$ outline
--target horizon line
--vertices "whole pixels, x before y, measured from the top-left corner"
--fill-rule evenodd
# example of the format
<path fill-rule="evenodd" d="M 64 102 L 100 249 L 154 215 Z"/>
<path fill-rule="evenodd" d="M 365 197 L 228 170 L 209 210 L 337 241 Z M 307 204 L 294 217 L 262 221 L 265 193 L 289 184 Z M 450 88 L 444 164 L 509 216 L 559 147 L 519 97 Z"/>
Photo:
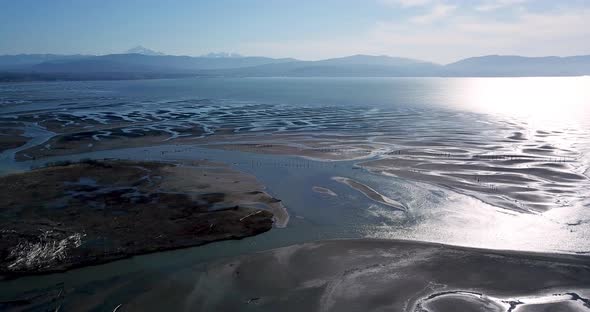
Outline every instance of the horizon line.
<path fill-rule="evenodd" d="M 500 57 L 512 57 L 535 58 L 566 58 L 590 56 L 590 51 L 589 54 L 566 55 L 555 55 L 533 56 L 513 54 L 488 54 L 464 57 L 448 63 L 442 63 L 421 59 L 417 59 L 412 57 L 383 54 L 363 54 L 361 53 L 317 59 L 303 59 L 292 57 L 278 57 L 259 55 L 245 55 L 234 52 L 211 52 L 199 55 L 177 54 L 168 54 L 164 52 L 147 49 L 156 53 L 163 53 L 160 55 L 153 55 L 142 53 L 131 53 L 126 51 L 114 53 L 96 54 L 92 54 L 74 53 L 70 54 L 58 53 L 28 53 L 6 54 L 0 54 L 0 57 L 11 56 L 36 55 L 76 56 L 98 57 L 112 55 L 124 55 L 133 54 L 158 57 L 170 56 L 181 57 L 204 58 L 251 58 L 260 57 L 274 59 L 291 59 L 294 61 L 313 62 L 359 56 L 380 57 L 399 58 L 439 65 L 449 65 L 464 60 L 475 58 L 499 56 Z M 212 54 L 225 54 L 229 56 L 207 56 Z"/>

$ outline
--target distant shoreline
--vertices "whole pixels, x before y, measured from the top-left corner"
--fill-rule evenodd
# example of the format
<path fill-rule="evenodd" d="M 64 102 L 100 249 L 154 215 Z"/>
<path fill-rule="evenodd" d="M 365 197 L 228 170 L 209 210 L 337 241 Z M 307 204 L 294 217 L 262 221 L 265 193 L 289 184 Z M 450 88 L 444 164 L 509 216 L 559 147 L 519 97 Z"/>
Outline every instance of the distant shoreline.
<path fill-rule="evenodd" d="M 590 55 L 584 55 L 564 57 L 527 57 L 512 55 L 490 55 L 465 58 L 451 64 L 441 64 L 410 58 L 381 55 L 356 55 L 312 61 L 307 61 L 290 58 L 250 57 L 199 57 L 168 55 L 155 55 L 136 53 L 126 53 L 95 56 L 34 54 L 30 55 L 0 55 L 0 82 L 72 80 L 78 81 L 93 80 L 124 80 L 189 77 L 540 77 L 562 77 L 590 75 Z"/>
<path fill-rule="evenodd" d="M 87 74 L 69 73 L 50 74 L 46 73 L 26 73 L 4 72 L 0 72 L 0 83 L 38 82 L 50 82 L 73 81 L 114 81 L 137 80 L 170 79 L 197 77 L 196 75 L 188 74 L 169 74 L 147 73 L 91 73 Z"/>
<path fill-rule="evenodd" d="M 0 72 L 0 83 L 18 83 L 41 82 L 64 82 L 87 81 L 125 81 L 170 79 L 199 78 L 303 78 L 301 79 L 310 78 L 556 78 L 579 77 L 590 77 L 587 75 L 535 75 L 495 76 L 490 75 L 466 76 L 462 75 L 450 76 L 387 76 L 259 76 L 255 75 L 249 76 L 214 75 L 192 74 L 175 74 L 115 73 L 105 73 L 82 75 L 65 73 L 56 75 L 40 73 L 4 73 Z"/>

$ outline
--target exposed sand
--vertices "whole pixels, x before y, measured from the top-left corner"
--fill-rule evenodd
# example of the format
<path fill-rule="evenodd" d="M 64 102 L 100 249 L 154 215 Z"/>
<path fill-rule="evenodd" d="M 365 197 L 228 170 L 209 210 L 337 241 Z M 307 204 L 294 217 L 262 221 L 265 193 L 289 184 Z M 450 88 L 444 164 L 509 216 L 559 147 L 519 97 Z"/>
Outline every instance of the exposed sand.
<path fill-rule="evenodd" d="M 312 189 L 314 192 L 327 195 L 336 197 L 337 196 L 338 196 L 335 192 L 327 188 L 317 186 L 313 186 Z"/>
<path fill-rule="evenodd" d="M 260 205 L 273 214 L 274 225 L 280 228 L 285 227 L 288 223 L 289 219 L 289 215 L 281 200 L 273 197 L 265 191 L 265 186 L 258 181 L 255 176 L 242 173 L 232 169 L 226 164 L 204 160 L 196 161 L 181 161 L 181 166 L 167 166 L 162 169 L 164 173 L 160 187 L 173 192 L 185 192 L 197 199 L 203 192 L 212 193 L 221 193 L 225 194 L 223 203 L 228 206 L 237 205 Z M 194 183 L 198 180 L 198 184 Z"/>
<path fill-rule="evenodd" d="M 409 138 L 395 138 L 381 137 L 372 140 L 351 136 L 310 135 L 298 134 L 275 134 L 266 136 L 240 135 L 244 138 L 238 143 L 218 143 L 232 138 L 218 136 L 215 144 L 204 145 L 209 148 L 240 151 L 264 154 L 292 155 L 319 160 L 337 161 L 342 160 L 359 160 L 360 167 L 378 174 L 394 176 L 410 180 L 437 185 L 475 197 L 492 205 L 521 212 L 542 212 L 559 207 L 577 205 L 585 199 L 579 196 L 590 184 L 590 179 L 584 173 L 584 164 L 580 163 L 580 154 L 573 150 L 548 144 L 544 141 L 548 135 L 539 134 L 533 139 L 528 140 L 521 136 L 505 138 L 510 142 L 457 142 L 451 138 L 440 138 L 428 140 L 413 141 Z M 203 140 L 211 141 L 214 136 Z M 513 150 L 515 143 L 517 148 Z"/>
<path fill-rule="evenodd" d="M 307 136 L 283 135 L 275 135 L 264 137 L 254 137 L 246 135 L 239 135 L 243 137 L 242 142 L 251 140 L 252 143 L 234 143 L 230 141 L 236 140 L 236 136 L 225 138 L 231 142 L 225 143 L 208 144 L 204 146 L 210 148 L 228 150 L 236 150 L 246 152 L 262 154 L 285 155 L 294 155 L 317 160 L 352 160 L 369 158 L 375 154 L 375 146 L 368 148 L 366 142 L 347 142 L 345 137 L 337 140 L 333 140 L 328 137 L 315 138 Z M 208 138 L 202 141 L 215 141 L 219 142 L 219 137 L 216 136 Z"/>
<path fill-rule="evenodd" d="M 204 133 L 204 128 L 198 124 L 187 121 L 177 121 L 174 115 L 169 120 L 135 111 L 120 114 L 115 112 L 107 112 L 84 115 L 78 115 L 74 113 L 56 112 L 49 112 L 33 114 L 25 114 L 4 120 L 33 123 L 56 134 L 47 141 L 40 145 L 31 147 L 18 152 L 15 156 L 18 161 L 48 157 L 70 155 L 87 152 L 132 147 L 153 146 L 185 137 L 201 137 Z"/>
<path fill-rule="evenodd" d="M 438 115 L 418 110 L 387 110 L 363 111 L 350 108 L 317 108 L 317 113 L 284 107 L 270 107 L 262 105 L 250 105 L 235 108 L 211 105 L 207 100 L 168 103 L 175 109 L 131 108 L 123 107 L 119 112 L 108 105 L 97 111 L 80 112 L 54 111 L 8 115 L 0 119 L 4 123 L 35 123 L 57 134 L 48 141 L 18 152 L 15 156 L 20 161 L 103 150 L 166 144 L 193 145 L 210 148 L 265 154 L 285 155 L 329 161 L 348 160 L 365 160 L 362 167 L 379 174 L 390 175 L 444 187 L 475 197 L 492 205 L 517 211 L 537 213 L 560 207 L 578 205 L 582 191 L 590 186 L 590 180 L 584 174 L 583 150 L 575 144 L 589 141 L 587 132 L 568 128 L 558 131 L 546 129 L 531 129 L 527 124 L 490 118 L 486 123 L 479 122 L 478 116 L 459 116 L 451 112 Z"/>
<path fill-rule="evenodd" d="M 543 212 L 553 208 L 571 204 L 575 200 L 579 200 L 576 190 L 589 183 L 589 179 L 581 174 L 568 171 L 568 163 L 555 163 L 555 166 L 544 166 L 543 160 L 530 160 L 528 166 L 511 165 L 507 159 L 492 160 L 493 165 L 483 164 L 481 160 L 451 160 L 444 162 L 433 161 L 418 159 L 403 158 L 380 159 L 361 163 L 360 166 L 373 172 L 441 186 L 476 197 L 495 206 L 523 212 Z M 564 197 L 568 197 L 570 201 L 562 201 Z"/>
<path fill-rule="evenodd" d="M 533 311 L 590 311 L 590 258 L 582 256 L 542 254 L 483 250 L 407 241 L 361 240 L 339 240 L 307 243 L 220 261 L 210 265 L 205 273 L 190 267 L 152 285 L 146 285 L 143 291 L 113 305 L 121 304 L 122 311 L 160 311 L 164 309 L 179 311 L 239 311 L 251 309 L 261 311 L 405 311 L 409 312 L 508 311 L 516 312 Z M 92 301 L 93 294 L 79 294 L 77 306 L 70 302 L 69 308 L 88 307 L 85 297 Z M 108 287 L 116 287 L 119 282 L 114 281 Z"/>
<path fill-rule="evenodd" d="M 264 154 L 291 155 L 328 161 L 363 160 L 360 166 L 374 173 L 432 184 L 476 197 L 491 204 L 521 212 L 543 213 L 550 209 L 585 203 L 576 207 L 588 208 L 588 180 L 587 155 L 574 144 L 590 142 L 587 128 L 566 125 L 561 131 L 539 129 L 525 121 L 496 120 L 464 111 L 440 111 L 429 109 L 370 109 L 335 105 L 331 107 L 300 107 L 296 105 L 218 105 L 209 100 L 191 99 L 158 102 L 124 101 L 108 96 L 86 100 L 73 97 L 46 104 L 49 99 L 38 99 L 38 111 L 17 115 L 1 113 L 0 123 L 35 123 L 57 135 L 15 155 L 19 161 L 95 151 L 166 144 L 192 144 L 213 148 Z M 193 268 L 181 271 L 173 278 L 149 285 L 138 282 L 126 289 L 126 275 L 100 282 L 104 285 L 76 290 L 86 295 L 62 310 L 98 309 L 139 310 L 209 310 L 213 311 L 255 309 L 290 311 L 471 311 L 588 311 L 589 260 L 584 257 L 495 252 L 409 242 L 361 241 L 310 243 L 243 257 L 214 265 L 204 275 Z M 90 255 L 101 247 L 100 261 L 106 261 L 104 249 L 119 258 L 121 249 L 139 253 L 156 251 L 145 246 L 166 249 L 198 244 L 207 239 L 216 240 L 230 232 L 243 236 L 270 228 L 270 214 L 264 208 L 274 213 L 275 225 L 283 226 L 289 219 L 283 206 L 250 177 L 228 171 L 227 167 L 205 162 L 176 166 L 139 165 L 118 167 L 116 173 L 74 170 L 68 174 L 38 170 L 51 174 L 36 176 L 28 184 L 12 176 L 1 185 L 6 196 L 0 199 L 2 210 L 0 242 L 12 248 L 7 257 L 4 248 L 0 257 L 12 268 L 58 269 L 85 247 Z M 52 305 L 72 289 L 62 286 L 61 290 L 12 302 L 10 306 L 0 303 L 0 309 L 15 307 L 19 309 L 44 299 Z M 399 207 L 398 203 L 357 181 L 340 177 L 340 181 L 374 201 Z M 22 130 L 12 129 L 0 144 L 0 149 L 19 145 L 25 140 Z M 588 220 L 580 218 L 562 225 L 585 236 Z M 106 306 L 123 294 L 138 297 Z M 71 208 L 93 208 L 83 217 Z M 520 229 L 507 225 L 508 237 Z M 99 233 L 110 233 L 108 244 Z M 477 219 L 477 210 L 466 215 Z M 552 237 L 554 245 L 563 240 Z M 533 229 L 538 223 L 525 224 Z M 188 218 L 189 229 L 183 228 Z"/>
<path fill-rule="evenodd" d="M 333 177 L 332 179 L 336 181 L 344 184 L 360 192 L 370 199 L 379 203 L 386 205 L 395 209 L 404 211 L 408 209 L 401 203 L 397 201 L 382 195 L 370 187 L 352 179 L 343 177 Z"/>
<path fill-rule="evenodd" d="M 24 150 L 17 153 L 15 158 L 19 161 L 56 156 L 70 155 L 95 151 L 134 147 L 151 146 L 165 143 L 169 136 L 155 131 L 143 131 L 134 134 L 121 132 L 121 129 L 108 129 L 110 130 L 92 131 L 88 131 L 72 134 L 65 134 L 54 136 L 42 145 L 38 145 Z"/>

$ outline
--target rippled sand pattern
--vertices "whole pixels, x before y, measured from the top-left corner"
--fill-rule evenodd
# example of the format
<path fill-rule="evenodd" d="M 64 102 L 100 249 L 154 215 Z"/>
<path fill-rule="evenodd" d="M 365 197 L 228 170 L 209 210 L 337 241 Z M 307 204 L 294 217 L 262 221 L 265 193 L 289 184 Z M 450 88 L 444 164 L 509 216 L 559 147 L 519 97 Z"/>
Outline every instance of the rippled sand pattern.
<path fill-rule="evenodd" d="M 188 310 L 230 311 L 250 308 L 262 311 L 277 311 L 288 307 L 290 311 L 370 311 L 447 312 L 495 311 L 501 312 L 552 311 L 590 311 L 586 279 L 590 271 L 584 257 L 549 257 L 538 254 L 513 253 L 509 254 L 471 249 L 463 249 L 402 241 L 337 240 L 296 245 L 226 260 L 209 266 L 205 273 L 195 278 L 198 282 L 190 284 L 184 291 L 190 294 L 183 303 Z M 160 295 L 174 289 L 168 285 L 178 285 L 173 282 L 159 283 L 156 290 L 135 300 L 136 307 L 151 306 Z M 260 268 L 273 273 L 264 275 Z"/>
<path fill-rule="evenodd" d="M 521 132 L 514 132 L 507 136 L 502 136 L 501 130 L 498 136 L 476 141 L 477 133 L 471 134 L 472 140 L 461 141 L 451 137 L 445 138 L 441 136 L 432 142 L 424 141 L 417 143 L 404 144 L 404 148 L 378 159 L 364 162 L 362 166 L 375 171 L 400 177 L 444 186 L 460 192 L 475 196 L 494 205 L 517 210 L 542 212 L 552 208 L 573 205 L 584 199 L 588 182 L 588 178 L 580 167 L 584 155 L 569 146 L 559 146 L 567 142 L 588 140 L 582 133 L 559 133 L 543 134 L 538 131 L 527 137 Z"/>
<path fill-rule="evenodd" d="M 427 312 L 434 311 L 438 312 L 471 311 L 484 311 L 497 312 L 554 311 L 567 312 L 586 311 L 590 310 L 590 300 L 581 296 L 574 292 L 552 294 L 544 296 L 513 298 L 506 299 L 498 298 L 481 293 L 470 291 L 446 291 L 433 294 L 419 301 L 414 311 L 417 312 Z"/>
<path fill-rule="evenodd" d="M 16 160 L 23 160 L 109 149 L 165 144 L 214 144 L 220 148 L 234 148 L 251 152 L 297 155 L 321 159 L 365 159 L 361 166 L 379 173 L 442 186 L 470 195 L 497 206 L 519 211 L 540 212 L 557 207 L 574 205 L 584 198 L 589 184 L 585 171 L 584 154 L 579 146 L 588 146 L 588 132 L 564 127 L 558 129 L 534 129 L 529 125 L 510 120 L 475 114 L 437 109 L 367 109 L 363 107 L 300 107 L 243 103 L 227 103 L 205 99 L 176 101 L 120 103 L 113 99 L 100 98 L 101 107 L 92 106 L 83 99 L 71 99 L 72 103 L 79 100 L 76 110 L 69 110 L 70 102 L 57 104 L 58 109 L 0 115 L 0 121 L 41 126 L 56 134 L 45 142 L 16 153 Z"/>
<path fill-rule="evenodd" d="M 254 80 L 199 79 L 132 82 L 91 82 L 0 84 L 0 173 L 5 174 L 63 160 L 100 159 L 162 160 L 196 167 L 191 175 L 184 166 L 174 167 L 174 178 L 162 181 L 166 192 L 175 192 L 189 184 L 198 193 L 224 182 L 233 194 L 239 185 L 252 186 L 249 182 L 202 171 L 193 160 L 212 160 L 252 174 L 269 189 L 242 190 L 239 203 L 252 209 L 235 221 L 241 222 L 260 217 L 262 207 L 274 211 L 276 227 L 286 227 L 252 239 L 142 257 L 58 275 L 2 282 L 0 308 L 46 306 L 66 309 L 235 311 L 249 309 L 272 311 L 439 311 L 590 311 L 589 226 L 590 190 L 590 127 L 555 118 L 555 123 L 536 122 L 510 113 L 503 117 L 500 110 L 479 110 L 472 106 L 494 104 L 505 107 L 518 102 L 520 113 L 539 104 L 526 99 L 534 88 L 522 88 L 527 96 L 512 96 L 524 84 L 538 85 L 537 81 L 505 81 L 510 92 L 485 92 L 478 95 L 473 86 L 489 80 L 421 80 L 413 88 L 414 80 L 335 80 L 326 85 L 318 80 L 278 80 Z M 18 245 L 15 255 L 41 254 L 41 259 L 61 256 L 60 250 L 33 236 L 40 244 Z M 481 250 L 411 241 L 428 241 L 484 248 L 569 253 L 565 255 Z M 318 239 L 369 237 L 389 239 L 310 242 Z M 544 105 L 561 109 L 561 100 L 550 99 Z M 210 190 L 205 198 L 219 198 L 219 191 Z M 225 99 L 223 93 L 234 99 L 261 99 L 252 102 Z M 88 187 L 83 179 L 74 188 Z M 212 231 L 211 224 L 196 228 Z M 222 262 L 204 264 L 220 257 Z M 53 286 L 57 279 L 68 282 Z M 583 102 L 574 94 L 574 102 Z M 281 248 L 259 253 L 263 249 Z"/>

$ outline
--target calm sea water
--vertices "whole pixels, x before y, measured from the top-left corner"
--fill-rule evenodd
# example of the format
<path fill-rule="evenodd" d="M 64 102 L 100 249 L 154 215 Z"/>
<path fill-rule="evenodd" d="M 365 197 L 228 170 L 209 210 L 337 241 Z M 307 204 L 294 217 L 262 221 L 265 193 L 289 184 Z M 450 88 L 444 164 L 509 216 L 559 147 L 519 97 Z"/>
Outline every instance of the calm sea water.
<path fill-rule="evenodd" d="M 361 159 L 327 162 L 299 157 L 216 150 L 195 146 L 181 150 L 170 142 L 157 146 L 111 150 L 16 162 L 13 156 L 23 148 L 0 153 L 0 173 L 22 171 L 52 160 L 112 157 L 161 160 L 206 158 L 227 162 L 236 168 L 256 175 L 274 196 L 282 199 L 292 217 L 288 227 L 240 241 L 217 243 L 201 247 L 149 255 L 59 274 L 0 282 L 0 292 L 7 295 L 63 283 L 82 292 L 89 289 L 99 293 L 123 278 L 128 284 L 104 299 L 114 304 L 170 272 L 223 257 L 321 239 L 373 237 L 414 239 L 485 248 L 575 253 L 590 253 L 590 195 L 588 186 L 590 139 L 590 77 L 562 78 L 278 78 L 208 79 L 0 84 L 0 118 L 5 121 L 27 115 L 66 120 L 73 115 L 98 122 L 116 118 L 176 134 L 174 127 L 201 124 L 211 136 L 221 129 L 232 129 L 235 134 L 318 136 L 339 136 L 338 148 L 366 144 L 370 152 Z M 356 191 L 333 180 L 335 176 L 347 177 L 365 184 L 382 194 L 405 204 L 410 210 L 401 212 L 372 201 Z M 34 139 L 28 146 L 42 144 L 54 134 L 29 124 L 26 133 Z M 327 187 L 339 195 L 334 198 L 313 192 L 312 186 Z M 394 154 L 403 149 L 407 154 Z"/>

